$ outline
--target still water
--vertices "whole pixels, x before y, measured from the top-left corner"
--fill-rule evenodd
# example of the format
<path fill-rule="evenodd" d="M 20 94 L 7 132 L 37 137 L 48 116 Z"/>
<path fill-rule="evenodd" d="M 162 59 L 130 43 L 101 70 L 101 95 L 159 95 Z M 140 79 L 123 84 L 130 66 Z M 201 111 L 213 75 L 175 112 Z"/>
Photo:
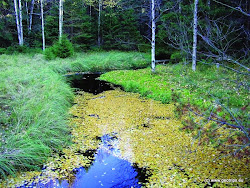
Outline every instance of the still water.
<path fill-rule="evenodd" d="M 75 177 L 73 181 L 69 182 L 68 180 L 52 180 L 45 184 L 41 183 L 36 184 L 34 183 L 29 186 L 24 185 L 20 187 L 33 187 L 50 188 L 54 187 L 59 188 L 100 188 L 120 188 L 131 187 L 138 188 L 142 186 L 141 184 L 145 182 L 146 175 L 144 173 L 143 169 L 138 168 L 135 164 L 133 165 L 127 161 L 119 158 L 120 154 L 119 148 L 119 142 L 117 138 L 113 135 L 105 135 L 101 138 L 101 142 L 100 146 L 94 155 L 94 160 L 92 164 L 89 169 L 84 169 L 83 167 L 75 169 L 74 170 Z"/>
<path fill-rule="evenodd" d="M 93 159 L 91 163 L 90 167 L 86 168 L 83 167 L 75 168 L 72 173 L 74 177 L 69 180 L 65 179 L 55 179 L 47 180 L 46 183 L 40 181 L 36 183 L 28 181 L 24 183 L 21 187 L 23 188 L 28 187 L 51 188 L 119 188 L 125 188 L 129 187 L 138 188 L 143 186 L 147 181 L 149 174 L 145 168 L 139 168 L 136 164 L 132 164 L 126 160 L 122 159 L 120 150 L 119 149 L 119 140 L 116 133 L 106 134 L 101 137 L 97 138 L 100 142 L 99 146 L 97 150 L 91 150 L 87 152 L 83 153 L 78 153 L 78 155 L 90 156 Z M 87 74 L 81 75 L 74 75 L 69 77 L 70 82 L 72 87 L 78 90 L 90 93 L 96 95 L 105 91 L 112 90 L 117 87 L 119 87 L 103 81 L 98 80 L 99 74 Z M 39 176 L 42 177 L 43 173 Z"/>

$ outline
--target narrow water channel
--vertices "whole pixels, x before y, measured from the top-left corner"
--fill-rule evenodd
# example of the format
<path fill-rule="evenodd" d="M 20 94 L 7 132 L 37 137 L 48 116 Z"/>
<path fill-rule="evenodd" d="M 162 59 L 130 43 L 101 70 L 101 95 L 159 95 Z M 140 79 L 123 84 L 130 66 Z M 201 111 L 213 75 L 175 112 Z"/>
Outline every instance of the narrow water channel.
<path fill-rule="evenodd" d="M 52 180 L 44 184 L 40 182 L 37 184 L 33 183 L 32 186 L 43 187 L 73 188 L 96 188 L 100 187 L 113 188 L 121 188 L 130 187 L 137 188 L 141 187 L 143 183 L 145 183 L 147 176 L 143 171 L 143 170 L 125 160 L 120 158 L 119 141 L 115 135 L 103 135 L 101 138 L 101 142 L 98 149 L 94 154 L 94 160 L 89 168 L 80 167 L 74 169 L 74 178 L 69 181 L 64 179 L 58 180 Z"/>
<path fill-rule="evenodd" d="M 121 87 L 117 85 L 114 85 L 108 82 L 100 80 L 97 78 L 99 77 L 101 73 L 86 73 L 84 74 L 79 74 L 71 75 L 67 76 L 69 81 L 70 81 L 72 87 L 80 90 L 83 91 L 94 94 L 95 95 L 103 92 L 104 91 L 113 90 L 114 88 Z"/>
<path fill-rule="evenodd" d="M 66 180 L 59 182 L 58 180 L 57 185 L 60 187 L 66 188 L 69 187 L 75 188 L 108 187 L 120 188 L 129 187 L 141 187 L 141 181 L 144 176 L 140 170 L 127 161 L 119 158 L 120 152 L 118 148 L 119 143 L 118 139 L 112 136 L 108 135 L 104 135 L 101 139 L 101 144 L 98 149 L 94 157 L 95 159 L 89 169 L 85 169 L 82 167 L 75 170 L 76 174 L 75 175 L 75 180 L 70 183 Z"/>
<path fill-rule="evenodd" d="M 68 177 L 62 178 L 52 177 L 54 171 L 64 171 L 61 168 L 46 166 L 41 174 L 30 180 L 24 181 L 24 184 L 15 187 L 20 187 L 25 188 L 25 187 L 54 188 L 96 188 L 100 187 L 113 188 L 122 188 L 129 187 L 138 188 L 145 184 L 150 174 L 145 168 L 139 168 L 136 163 L 132 163 L 122 158 L 117 133 L 113 132 L 109 134 L 104 134 L 101 136 L 96 136 L 95 140 L 98 144 L 98 148 L 91 148 L 88 150 L 83 152 L 74 150 L 69 157 L 66 155 L 61 157 L 63 161 L 65 157 L 73 161 L 77 157 L 81 155 L 89 160 L 90 165 L 77 167 L 72 170 L 69 170 L 70 178 Z M 120 87 L 107 82 L 98 80 L 99 74 L 80 74 L 76 75 L 67 76 L 72 87 L 75 88 L 77 92 L 83 92 L 84 95 L 89 94 L 97 95 L 105 91 L 113 90 L 116 88 Z M 88 117 L 99 118 L 99 116 L 95 114 L 87 114 Z"/>
<path fill-rule="evenodd" d="M 163 104 L 158 101 L 142 98 L 139 94 L 126 92 L 116 88 L 109 83 L 103 82 L 98 80 L 98 75 L 80 75 L 77 80 L 71 78 L 72 87 L 77 87 L 78 83 L 86 90 L 77 89 L 73 105 L 69 112 L 72 115 L 69 122 L 69 126 L 71 130 L 72 144 L 66 148 L 63 149 L 61 153 L 54 153 L 44 166 L 43 172 L 21 172 L 17 178 L 10 178 L 6 182 L 0 183 L 0 187 L 13 187 L 70 188 L 95 188 L 104 187 L 108 188 L 147 187 L 211 187 L 212 183 L 205 181 L 209 179 L 230 178 L 240 177 L 241 182 L 237 182 L 237 186 L 246 187 L 244 183 L 249 181 L 248 179 L 249 169 L 246 163 L 231 157 L 225 158 L 220 158 L 220 151 L 210 147 L 205 147 L 201 145 L 189 135 L 181 130 L 183 126 L 180 120 L 175 117 L 175 104 Z"/>

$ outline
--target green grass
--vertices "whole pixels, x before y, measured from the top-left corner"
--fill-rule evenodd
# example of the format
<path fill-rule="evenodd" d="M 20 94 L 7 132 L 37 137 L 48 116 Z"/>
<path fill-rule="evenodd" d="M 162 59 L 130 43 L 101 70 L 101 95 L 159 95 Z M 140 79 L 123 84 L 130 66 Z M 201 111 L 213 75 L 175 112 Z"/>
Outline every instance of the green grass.
<path fill-rule="evenodd" d="M 40 164 L 50 155 L 52 150 L 58 150 L 64 146 L 69 142 L 69 130 L 67 126 L 67 109 L 70 107 L 73 94 L 72 90 L 66 82 L 63 77 L 51 70 L 44 64 L 38 61 L 33 62 L 31 57 L 27 57 L 27 55 L 16 55 L 11 56 L 3 55 L 0 58 L 0 73 L 1 83 L 0 88 L 1 108 L 0 131 L 1 135 L 0 160 L 0 172 L 2 176 L 15 173 L 16 170 L 35 168 Z"/>
<path fill-rule="evenodd" d="M 46 64 L 51 67 L 54 71 L 61 73 L 74 72 L 88 72 L 86 71 L 95 72 L 105 72 L 113 70 L 133 69 L 140 68 L 144 68 L 148 66 L 150 61 L 150 56 L 146 54 L 144 54 L 137 52 L 125 52 L 111 51 L 109 52 L 100 52 L 78 53 L 74 55 L 76 56 L 69 58 L 65 59 L 61 59 L 59 58 L 55 60 L 47 61 Z"/>
<path fill-rule="evenodd" d="M 88 71 L 97 72 L 105 72 L 110 70 L 125 69 L 129 69 L 147 66 L 149 61 L 142 54 L 134 52 L 117 52 L 113 51 L 111 52 L 87 53 L 77 54 L 73 57 L 65 59 L 58 59 L 47 61 L 42 54 L 24 54 L 0 55 L 0 136 L 1 140 L 0 147 L 0 176 L 4 177 L 9 174 L 13 175 L 18 171 L 40 168 L 47 158 L 53 152 L 58 151 L 70 143 L 70 131 L 67 125 L 68 112 L 73 96 L 73 90 L 69 85 L 63 75 L 68 72 L 83 72 Z"/>
<path fill-rule="evenodd" d="M 152 74 L 150 68 L 138 70 L 113 71 L 102 75 L 101 79 L 123 86 L 126 91 L 137 92 L 146 97 L 162 101 L 164 103 L 176 102 L 176 106 L 191 105 L 191 106 L 199 109 L 200 113 L 213 108 L 213 112 L 225 120 L 231 121 L 230 123 L 235 124 L 232 115 L 243 125 L 249 125 L 248 119 L 249 105 L 249 91 L 247 87 L 249 77 L 237 74 L 228 70 L 222 68 L 218 69 L 214 66 L 202 65 L 198 64 L 198 70 L 195 72 L 192 71 L 190 66 L 185 66 L 181 64 L 170 64 L 165 66 L 157 66 L 157 70 L 156 73 Z M 225 105 L 230 112 L 230 114 L 224 107 Z"/>

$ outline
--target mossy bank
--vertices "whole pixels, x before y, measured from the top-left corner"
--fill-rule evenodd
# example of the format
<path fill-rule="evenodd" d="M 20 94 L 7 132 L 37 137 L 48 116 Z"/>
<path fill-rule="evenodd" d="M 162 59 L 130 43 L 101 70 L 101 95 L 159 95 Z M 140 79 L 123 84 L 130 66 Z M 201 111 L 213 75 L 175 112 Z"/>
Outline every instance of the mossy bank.
<path fill-rule="evenodd" d="M 234 154 L 241 158 L 247 156 L 249 151 L 249 107 L 249 89 L 248 84 L 249 80 L 249 76 L 244 74 L 240 75 L 227 69 L 220 67 L 219 69 L 214 66 L 199 64 L 197 72 L 193 72 L 189 65 L 179 64 L 170 64 L 157 66 L 155 73 L 152 73 L 150 68 L 135 70 L 130 70 L 112 71 L 105 74 L 101 75 L 101 79 L 107 81 L 120 85 L 127 91 L 139 93 L 144 96 L 166 103 L 175 103 L 175 115 L 182 120 L 182 127 L 179 129 L 193 134 L 193 137 L 199 140 L 200 144 L 211 145 L 227 153 Z"/>

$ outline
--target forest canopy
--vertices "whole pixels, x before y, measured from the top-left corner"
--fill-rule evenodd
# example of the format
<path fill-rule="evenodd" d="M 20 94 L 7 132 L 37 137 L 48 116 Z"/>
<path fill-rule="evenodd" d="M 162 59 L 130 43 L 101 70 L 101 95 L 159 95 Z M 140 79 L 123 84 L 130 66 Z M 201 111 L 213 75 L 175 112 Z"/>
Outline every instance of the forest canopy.
<path fill-rule="evenodd" d="M 45 0 L 41 1 L 35 0 L 0 0 L 0 19 L 0 52 L 4 53 L 6 48 L 15 48 L 18 43 L 27 47 L 34 48 L 42 48 L 43 44 L 42 36 L 44 31 L 44 39 L 46 47 L 53 45 L 61 34 L 65 34 L 72 43 L 74 47 L 77 51 L 102 49 L 107 50 L 138 50 L 144 52 L 150 52 L 151 33 L 152 3 L 148 0 L 73 0 Z M 249 58 L 249 40 L 250 36 L 249 15 L 249 4 L 247 0 L 242 1 L 238 0 L 234 1 L 224 0 L 200 0 L 197 5 L 197 60 L 205 59 L 212 63 L 224 63 L 224 61 L 243 65 L 248 63 Z M 162 0 L 155 0 L 155 7 L 156 37 L 156 59 L 171 59 L 174 61 L 186 61 L 192 58 L 193 26 L 194 2 L 189 0 L 174 0 L 170 1 Z M 60 8 L 63 18 L 60 22 Z M 62 23 L 62 32 L 60 32 L 60 23 Z M 61 9 L 59 1 L 63 4 Z"/>

